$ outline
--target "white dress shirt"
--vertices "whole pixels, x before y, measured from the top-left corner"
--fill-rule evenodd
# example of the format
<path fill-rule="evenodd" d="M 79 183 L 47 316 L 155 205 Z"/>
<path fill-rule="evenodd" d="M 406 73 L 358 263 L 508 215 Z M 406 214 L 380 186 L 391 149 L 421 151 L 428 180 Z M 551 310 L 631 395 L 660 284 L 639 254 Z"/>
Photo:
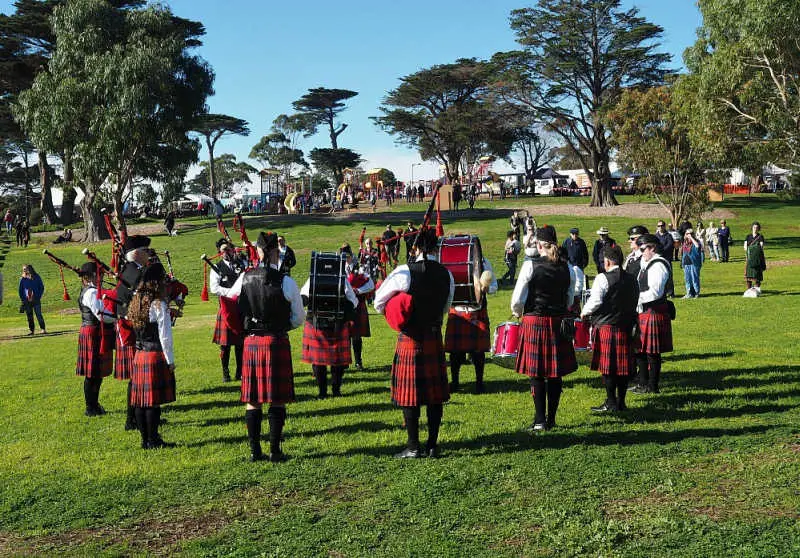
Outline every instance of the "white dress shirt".
<path fill-rule="evenodd" d="M 149 313 L 149 321 L 156 323 L 160 342 L 165 359 L 168 365 L 174 365 L 174 352 L 171 322 L 171 317 L 166 302 L 162 300 L 155 300 L 151 302 Z"/>
<path fill-rule="evenodd" d="M 585 304 L 581 313 L 581 319 L 599 309 L 608 291 L 608 280 L 606 274 L 607 273 L 619 268 L 618 264 L 607 267 L 606 272 L 599 274 L 595 279 L 591 288 L 590 296 Z"/>
<path fill-rule="evenodd" d="M 81 298 L 81 302 L 84 306 L 88 307 L 94 316 L 99 320 L 105 323 L 113 323 L 114 319 L 113 315 L 105 311 L 102 300 L 97 298 L 97 288 L 93 285 L 89 285 Z"/>
<path fill-rule="evenodd" d="M 408 292 L 411 285 L 411 274 L 408 265 L 403 264 L 397 267 L 383 282 L 375 294 L 374 307 L 379 313 L 383 314 L 387 303 L 395 294 L 402 292 Z M 442 312 L 443 315 L 449 309 L 454 295 L 455 287 L 455 283 L 452 274 L 448 271 L 450 283 L 448 297 Z M 421 254 L 417 257 L 416 261 L 421 261 L 423 257 Z M 435 261 L 435 257 L 429 255 L 427 259 Z"/>
<path fill-rule="evenodd" d="M 355 292 L 349 282 L 350 281 L 345 280 L 344 282 L 345 296 L 348 301 L 350 301 L 354 308 L 358 306 L 358 299 Z M 303 296 L 309 297 L 310 289 L 310 276 L 306 281 L 303 286 L 300 290 L 300 295 Z"/>
<path fill-rule="evenodd" d="M 528 285 L 533 275 L 534 265 L 533 260 L 526 259 L 523 263 L 511 298 L 511 311 L 514 316 L 518 317 L 523 316 L 525 303 L 528 295 Z M 574 271 L 567 265 L 569 270 L 570 282 L 567 300 L 571 303 L 575 296 L 576 286 L 576 277 Z"/>
<path fill-rule="evenodd" d="M 668 268 L 669 264 L 666 260 L 659 256 L 654 256 L 649 262 L 642 262 L 642 268 L 639 274 L 647 273 L 647 284 L 648 288 L 640 291 L 637 308 L 637 312 L 643 312 L 643 304 L 663 298 L 667 281 L 669 277 L 669 273 Z M 658 261 L 660 264 L 656 265 Z"/>

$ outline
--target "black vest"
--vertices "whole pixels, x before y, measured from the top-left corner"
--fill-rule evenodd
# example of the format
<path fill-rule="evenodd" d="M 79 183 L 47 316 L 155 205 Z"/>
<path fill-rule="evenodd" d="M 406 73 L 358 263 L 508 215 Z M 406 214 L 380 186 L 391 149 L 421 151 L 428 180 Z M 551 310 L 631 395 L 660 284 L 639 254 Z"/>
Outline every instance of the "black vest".
<path fill-rule="evenodd" d="M 406 328 L 408 333 L 420 332 L 439 329 L 440 331 L 450 288 L 450 272 L 441 264 L 433 260 L 425 260 L 409 264 L 411 282 L 408 294 L 413 298 L 412 313 Z"/>
<path fill-rule="evenodd" d="M 645 264 L 640 271 L 638 278 L 638 283 L 640 292 L 644 292 L 649 289 L 648 280 L 648 273 L 654 264 L 658 264 L 663 265 L 667 270 L 669 276 L 671 273 L 671 267 L 664 259 L 654 259 Z M 665 290 L 658 299 L 643 304 L 643 309 L 647 309 L 651 307 L 656 306 L 666 301 L 666 285 Z"/>
<path fill-rule="evenodd" d="M 157 322 L 150 322 L 149 320 L 144 328 L 135 330 L 136 338 L 136 346 L 137 350 L 146 351 L 163 351 L 158 331 L 158 326 Z"/>
<path fill-rule="evenodd" d="M 245 330 L 249 332 L 259 332 L 273 334 L 285 334 L 290 328 L 291 303 L 286 300 L 282 287 L 283 274 L 277 270 L 268 267 L 253 270 L 246 273 L 243 280 L 241 293 L 238 300 L 238 304 Z"/>
<path fill-rule="evenodd" d="M 552 262 L 539 258 L 533 258 L 533 273 L 528 285 L 528 292 L 524 308 L 524 313 L 540 316 L 560 316 L 567 313 L 570 282 L 569 266 L 564 261 Z"/>
<path fill-rule="evenodd" d="M 641 256 L 637 258 L 633 259 L 629 256 L 626 262 L 625 269 L 625 273 L 629 275 L 635 279 L 638 278 L 642 263 Z"/>
<path fill-rule="evenodd" d="M 121 270 L 120 274 L 123 280 L 118 283 L 116 290 L 116 313 L 117 317 L 124 317 L 127 315 L 129 304 L 132 298 L 134 292 L 140 281 L 144 271 L 144 267 L 139 267 L 135 262 L 126 262 Z M 130 287 L 126 286 L 126 282 Z"/>
<path fill-rule="evenodd" d="M 608 290 L 600 306 L 592 315 L 592 320 L 595 325 L 612 325 L 624 328 L 630 327 L 635 319 L 639 290 L 637 280 L 627 272 L 623 274 L 622 269 L 618 268 L 605 273 L 608 284 Z"/>
<path fill-rule="evenodd" d="M 81 317 L 81 325 L 88 325 L 95 326 L 99 324 L 100 322 L 92 312 L 91 309 L 83 304 L 82 300 L 85 293 L 90 287 L 87 286 L 82 288 L 79 296 L 78 305 L 80 311 Z"/>

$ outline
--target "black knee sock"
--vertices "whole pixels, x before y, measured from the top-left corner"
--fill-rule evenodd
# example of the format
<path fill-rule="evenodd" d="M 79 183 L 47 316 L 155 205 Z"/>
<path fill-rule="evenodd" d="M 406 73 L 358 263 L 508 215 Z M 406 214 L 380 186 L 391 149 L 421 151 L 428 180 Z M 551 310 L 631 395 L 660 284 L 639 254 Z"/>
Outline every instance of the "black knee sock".
<path fill-rule="evenodd" d="M 318 390 L 318 395 L 321 399 L 327 396 L 327 367 L 319 365 L 312 365 L 313 372 L 317 382 Z"/>
<path fill-rule="evenodd" d="M 661 354 L 647 354 L 647 360 L 649 371 L 649 386 L 652 392 L 659 392 L 659 385 L 661 366 Z"/>
<path fill-rule="evenodd" d="M 269 440 L 270 438 L 270 453 L 274 455 L 279 455 L 282 453 L 280 445 L 282 434 L 286 416 L 286 409 L 283 407 L 270 406 L 268 410 L 268 419 L 270 427 Z"/>
<path fill-rule="evenodd" d="M 147 431 L 148 441 L 152 443 L 157 441 L 160 439 L 158 431 L 160 419 L 160 407 L 147 407 L 145 410 L 145 416 L 147 427 Z"/>
<path fill-rule="evenodd" d="M 127 387 L 127 413 L 126 424 L 130 425 L 132 426 L 136 424 L 136 419 L 134 409 L 131 404 L 132 388 L 132 383 L 130 380 Z"/>
<path fill-rule="evenodd" d="M 450 355 L 451 372 L 452 382 L 453 389 L 457 388 L 460 382 L 460 370 L 464 357 L 463 353 L 456 352 L 452 352 Z"/>
<path fill-rule="evenodd" d="M 235 345 L 234 348 L 236 364 L 235 380 L 241 380 L 242 376 L 243 354 L 243 345 Z"/>
<path fill-rule="evenodd" d="M 561 393 L 563 388 L 563 380 L 560 378 L 549 378 L 547 381 L 547 398 L 548 402 L 547 417 L 547 424 L 551 426 L 555 425 L 555 420 L 560 400 Z"/>
<path fill-rule="evenodd" d="M 625 402 L 625 398 L 627 391 L 629 380 L 628 376 L 617 376 L 616 382 L 617 392 L 617 405 L 620 410 L 624 410 L 626 406 Z"/>
<path fill-rule="evenodd" d="M 406 425 L 408 439 L 407 444 L 407 448 L 412 450 L 419 451 L 419 427 L 420 407 L 403 407 L 403 414 Z"/>
<path fill-rule="evenodd" d="M 476 386 L 482 388 L 483 384 L 485 364 L 485 353 L 481 352 L 472 352 L 472 360 L 475 368 L 476 380 Z"/>
<path fill-rule="evenodd" d="M 361 337 L 352 337 L 352 345 L 355 363 L 357 364 L 362 364 L 362 354 L 363 342 Z"/>
<path fill-rule="evenodd" d="M 229 368 L 230 354 L 231 346 L 225 345 L 220 347 L 220 359 L 222 367 L 223 374 L 225 377 L 229 377 Z"/>
<path fill-rule="evenodd" d="M 84 381 L 83 389 L 84 393 L 85 405 L 87 410 L 93 410 L 93 387 L 91 379 L 85 376 Z"/>
<path fill-rule="evenodd" d="M 443 404 L 429 404 L 426 408 L 426 413 L 427 415 L 429 434 L 428 433 L 427 450 L 437 447 L 439 430 L 443 414 Z"/>
<path fill-rule="evenodd" d="M 147 422 L 146 417 L 145 408 L 139 407 L 135 407 L 134 410 L 136 421 L 137 426 L 141 436 L 143 445 L 148 441 Z"/>
<path fill-rule="evenodd" d="M 609 406 L 616 407 L 617 405 L 616 389 L 617 385 L 617 377 L 614 375 L 604 375 L 603 378 L 605 384 L 606 394 L 606 402 Z"/>
<path fill-rule="evenodd" d="M 636 362 L 638 373 L 636 379 L 636 383 L 641 386 L 647 386 L 649 383 L 648 359 L 646 354 L 637 354 L 636 357 Z"/>
<path fill-rule="evenodd" d="M 341 395 L 341 387 L 345 370 L 345 367 L 338 367 L 331 366 L 331 379 L 332 395 L 337 396 Z"/>
<path fill-rule="evenodd" d="M 94 394 L 93 398 L 94 404 L 96 409 L 100 409 L 99 398 L 99 394 L 103 381 L 103 377 L 99 377 L 93 380 Z"/>
<path fill-rule="evenodd" d="M 263 416 L 263 411 L 260 409 L 247 409 L 245 415 L 245 420 L 247 428 L 249 442 L 252 456 L 258 458 L 263 454 L 260 442 Z"/>
<path fill-rule="evenodd" d="M 531 379 L 531 386 L 535 407 L 535 411 L 534 424 L 544 424 L 546 420 L 546 409 L 547 393 L 545 385 L 545 381 L 543 378 L 533 377 Z"/>

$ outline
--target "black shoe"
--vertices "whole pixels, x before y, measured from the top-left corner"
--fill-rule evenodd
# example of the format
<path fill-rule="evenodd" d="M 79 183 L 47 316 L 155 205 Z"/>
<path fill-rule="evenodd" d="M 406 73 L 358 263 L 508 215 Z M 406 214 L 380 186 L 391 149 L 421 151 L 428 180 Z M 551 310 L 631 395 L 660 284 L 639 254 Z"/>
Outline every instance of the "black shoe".
<path fill-rule="evenodd" d="M 101 416 L 106 414 L 106 413 L 105 409 L 99 404 L 95 406 L 94 411 L 95 415 L 97 416 Z"/>
<path fill-rule="evenodd" d="M 627 387 L 627 391 L 631 392 L 637 389 L 639 389 L 643 387 L 642 385 L 637 383 L 633 383 Z"/>
<path fill-rule="evenodd" d="M 545 424 L 545 430 L 549 430 L 548 431 L 556 427 L 556 424 L 554 420 L 552 421 L 548 420 Z"/>
<path fill-rule="evenodd" d="M 421 458 L 425 456 L 419 449 L 413 450 L 415 449 L 406 448 L 399 453 L 395 454 L 394 457 L 402 459 L 407 458 Z"/>
<path fill-rule="evenodd" d="M 265 461 L 269 459 L 269 456 L 262 453 L 258 453 L 260 454 L 251 454 L 250 458 L 250 462 L 254 462 Z"/>
<path fill-rule="evenodd" d="M 171 443 L 165 442 L 160 436 L 152 440 L 148 440 L 146 449 L 174 448 L 177 445 L 175 443 Z"/>
<path fill-rule="evenodd" d="M 273 463 L 285 462 L 289 458 L 282 452 L 278 452 L 274 453 L 270 453 L 269 456 L 269 461 Z"/>
<path fill-rule="evenodd" d="M 90 407 L 88 408 L 86 408 L 85 413 L 84 413 L 86 417 L 92 417 L 97 416 L 97 413 L 96 413 L 94 408 Z"/>
<path fill-rule="evenodd" d="M 427 456 L 432 459 L 436 459 L 440 457 L 438 446 L 433 446 L 435 447 L 428 448 L 427 451 Z"/>
<path fill-rule="evenodd" d="M 231 379 L 230 375 L 223 375 L 222 381 L 223 383 L 227 383 L 231 381 Z"/>
<path fill-rule="evenodd" d="M 532 424 L 524 428 L 523 427 L 523 431 L 530 433 L 543 432 L 548 429 L 546 423 L 532 423 Z"/>
<path fill-rule="evenodd" d="M 618 403 L 618 411 L 622 412 L 623 411 L 627 411 L 628 409 L 627 405 L 624 403 Z"/>
<path fill-rule="evenodd" d="M 638 395 L 650 394 L 651 392 L 650 388 L 646 386 L 637 385 L 632 390 L 631 388 L 631 393 Z"/>
<path fill-rule="evenodd" d="M 458 382 L 451 382 L 449 386 L 449 389 L 450 393 L 454 393 L 454 392 L 458 391 L 459 387 L 460 387 Z"/>
<path fill-rule="evenodd" d="M 357 370 L 364 370 L 364 367 L 362 362 L 360 361 L 356 361 L 355 366 Z"/>
<path fill-rule="evenodd" d="M 612 405 L 607 402 L 605 402 L 599 406 L 591 407 L 591 411 L 595 413 L 603 413 L 614 412 L 618 411 L 617 405 Z"/>
<path fill-rule="evenodd" d="M 237 373 L 234 379 L 237 381 L 241 381 L 242 379 L 242 377 L 240 373 L 238 375 Z"/>
<path fill-rule="evenodd" d="M 125 426 L 125 431 L 137 430 L 138 429 L 137 424 L 133 421 L 126 421 Z"/>
<path fill-rule="evenodd" d="M 478 382 L 480 383 L 476 383 L 474 390 L 475 395 L 476 394 L 481 394 L 485 393 L 485 388 L 483 382 Z"/>

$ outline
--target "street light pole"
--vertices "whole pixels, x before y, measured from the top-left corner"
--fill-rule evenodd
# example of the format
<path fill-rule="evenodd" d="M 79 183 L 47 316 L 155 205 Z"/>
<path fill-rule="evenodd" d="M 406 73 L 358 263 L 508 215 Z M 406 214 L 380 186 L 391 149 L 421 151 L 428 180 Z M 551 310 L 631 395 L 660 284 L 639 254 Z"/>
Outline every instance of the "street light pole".
<path fill-rule="evenodd" d="M 411 179 L 410 183 L 413 188 L 414 185 L 414 167 L 417 166 L 421 165 L 423 163 L 412 163 L 411 168 Z"/>

